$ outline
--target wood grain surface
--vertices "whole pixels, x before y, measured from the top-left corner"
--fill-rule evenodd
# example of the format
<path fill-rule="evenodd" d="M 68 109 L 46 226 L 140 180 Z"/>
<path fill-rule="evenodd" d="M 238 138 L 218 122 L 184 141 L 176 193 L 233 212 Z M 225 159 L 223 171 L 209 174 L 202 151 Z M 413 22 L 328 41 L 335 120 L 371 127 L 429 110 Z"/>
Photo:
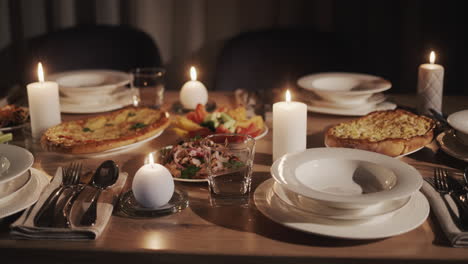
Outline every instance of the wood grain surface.
<path fill-rule="evenodd" d="M 114 215 L 103 235 L 95 241 L 79 242 L 57 241 L 22 241 L 10 239 L 7 226 L 19 216 L 16 215 L 0 221 L 0 263 L 177 263 L 301 263 L 305 262 L 330 263 L 468 263 L 468 249 L 450 247 L 433 215 L 420 227 L 408 233 L 390 238 L 377 240 L 349 240 L 329 238 L 297 231 L 282 226 L 273 222 L 261 214 L 252 202 L 248 208 L 231 206 L 225 207 L 211 207 L 206 183 L 183 183 L 177 182 L 176 187 L 188 191 L 190 199 L 190 207 L 179 213 L 152 219 L 135 219 Z M 140 147 L 105 156 L 83 157 L 43 152 L 34 141 L 20 138 L 13 143 L 25 146 L 35 154 L 34 167 L 53 175 L 56 167 L 65 165 L 71 161 L 79 159 L 83 161 L 87 170 L 92 170 L 101 162 L 108 159 L 113 159 L 130 175 L 125 188 L 130 188 L 132 178 L 137 169 L 143 164 L 143 160 L 148 153 L 163 146 L 172 144 L 179 139 L 169 128 L 159 137 Z M 440 152 L 434 142 L 421 151 L 401 159 L 415 167 L 426 177 L 431 176 L 434 166 L 445 166 L 457 175 L 466 164 Z M 257 143 L 253 179 L 253 187 L 271 177 L 269 171 L 272 155 L 272 131 Z M 308 113 L 308 147 L 323 147 L 323 132 L 329 126 L 352 118 Z M 446 113 L 468 108 L 468 97 L 446 97 L 444 103 Z M 210 97 L 220 105 L 232 105 L 233 93 L 210 92 Z M 396 101 L 408 106 L 414 105 L 415 96 L 399 95 L 392 98 Z M 165 106 L 167 110 L 178 98 L 176 92 L 167 92 Z M 143 100 L 149 102 L 153 95 L 151 90 L 142 90 Z M 63 115 L 64 121 L 83 117 L 83 115 Z"/>

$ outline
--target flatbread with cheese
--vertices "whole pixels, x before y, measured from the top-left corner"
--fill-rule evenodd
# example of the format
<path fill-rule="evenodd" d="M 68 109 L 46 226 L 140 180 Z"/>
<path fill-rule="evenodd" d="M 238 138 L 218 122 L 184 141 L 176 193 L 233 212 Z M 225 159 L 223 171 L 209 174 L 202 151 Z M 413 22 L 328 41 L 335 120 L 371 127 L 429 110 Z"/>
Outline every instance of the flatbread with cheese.
<path fill-rule="evenodd" d="M 100 152 L 131 144 L 151 137 L 163 130 L 170 124 L 169 118 L 169 114 L 166 112 L 146 107 L 128 107 L 118 111 L 85 119 L 65 122 L 50 128 L 45 132 L 41 139 L 41 145 L 47 150 L 65 153 L 78 154 L 93 153 Z"/>

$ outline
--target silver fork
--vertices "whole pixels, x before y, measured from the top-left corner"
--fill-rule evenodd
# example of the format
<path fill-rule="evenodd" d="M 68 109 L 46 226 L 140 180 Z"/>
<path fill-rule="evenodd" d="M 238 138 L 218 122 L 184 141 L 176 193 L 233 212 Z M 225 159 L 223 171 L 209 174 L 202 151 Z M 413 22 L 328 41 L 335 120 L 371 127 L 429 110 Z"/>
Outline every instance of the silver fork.
<path fill-rule="evenodd" d="M 468 227 L 468 204 L 465 203 L 465 199 L 464 194 L 457 192 L 457 188 L 454 184 L 449 178 L 447 170 L 442 168 L 435 168 L 434 173 L 434 187 L 441 195 L 443 198 L 446 194 L 450 195 L 456 204 L 459 212 L 459 219 L 463 226 Z"/>
<path fill-rule="evenodd" d="M 78 162 L 72 162 L 66 169 L 62 168 L 62 182 L 60 186 L 53 190 L 43 205 L 39 210 L 34 219 L 34 223 L 36 226 L 49 227 L 53 226 L 55 212 L 57 203 L 59 198 L 65 189 L 69 188 L 74 185 L 77 185 L 79 181 L 79 177 L 81 173 L 82 164 Z"/>

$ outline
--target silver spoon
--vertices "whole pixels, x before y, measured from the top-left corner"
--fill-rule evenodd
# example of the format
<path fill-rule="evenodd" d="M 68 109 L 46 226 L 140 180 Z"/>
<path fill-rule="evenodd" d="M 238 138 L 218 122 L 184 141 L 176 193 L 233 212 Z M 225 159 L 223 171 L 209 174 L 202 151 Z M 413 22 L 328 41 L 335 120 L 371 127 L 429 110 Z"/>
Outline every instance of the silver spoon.
<path fill-rule="evenodd" d="M 100 195 L 103 190 L 112 185 L 116 182 L 119 174 L 119 170 L 115 162 L 111 160 L 108 160 L 101 164 L 97 170 L 95 174 L 93 179 L 92 184 L 97 190 L 91 201 L 91 203 L 87 210 L 83 215 L 80 222 L 80 225 L 85 226 L 91 226 L 95 224 L 97 217 L 97 203 Z"/>

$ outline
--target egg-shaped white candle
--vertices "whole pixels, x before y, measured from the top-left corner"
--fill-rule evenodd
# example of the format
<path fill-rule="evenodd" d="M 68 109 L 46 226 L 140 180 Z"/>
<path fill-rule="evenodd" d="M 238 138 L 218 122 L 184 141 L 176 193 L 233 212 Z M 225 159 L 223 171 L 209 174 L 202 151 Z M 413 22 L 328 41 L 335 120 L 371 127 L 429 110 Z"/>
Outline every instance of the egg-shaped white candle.
<path fill-rule="evenodd" d="M 273 105 L 273 161 L 285 154 L 300 151 L 306 149 L 307 125 L 307 107 L 304 103 L 291 101 L 291 95 L 288 89 L 286 95 L 286 102 L 278 102 Z"/>
<path fill-rule="evenodd" d="M 159 164 L 154 164 L 153 157 L 150 153 L 149 159 L 149 163 L 141 167 L 136 173 L 132 183 L 132 190 L 135 198 L 143 207 L 150 208 L 158 208 L 168 203 L 174 192 L 174 182 L 171 174 L 167 168 Z"/>
<path fill-rule="evenodd" d="M 189 109 L 195 109 L 198 103 L 204 105 L 208 102 L 208 94 L 207 89 L 201 81 L 197 81 L 197 73 L 195 67 L 192 66 L 190 69 L 190 74 L 191 80 L 185 83 L 182 87 L 180 93 L 180 101 L 184 108 Z"/>
<path fill-rule="evenodd" d="M 45 130 L 60 123 L 61 123 L 59 93 L 58 84 L 55 82 L 44 82 L 44 72 L 41 62 L 38 65 L 38 76 L 39 82 L 35 82 L 27 85 L 27 90 L 32 136 L 34 138 L 40 138 Z"/>

